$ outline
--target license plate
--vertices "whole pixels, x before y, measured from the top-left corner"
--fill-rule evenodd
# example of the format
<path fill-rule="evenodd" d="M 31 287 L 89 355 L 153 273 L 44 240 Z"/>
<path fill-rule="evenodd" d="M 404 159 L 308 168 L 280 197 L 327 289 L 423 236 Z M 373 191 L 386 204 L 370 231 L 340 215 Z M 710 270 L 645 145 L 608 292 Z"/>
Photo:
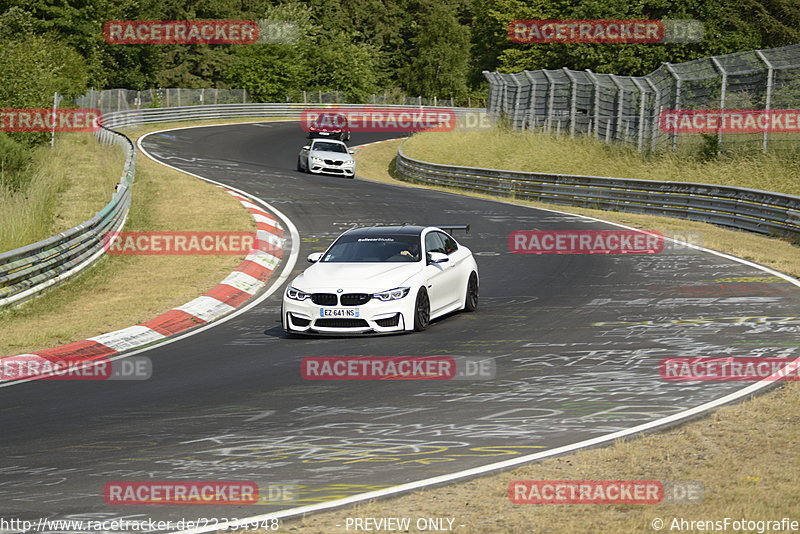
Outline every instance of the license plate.
<path fill-rule="evenodd" d="M 359 308 L 343 309 L 330 309 L 320 308 L 320 317 L 359 317 Z"/>

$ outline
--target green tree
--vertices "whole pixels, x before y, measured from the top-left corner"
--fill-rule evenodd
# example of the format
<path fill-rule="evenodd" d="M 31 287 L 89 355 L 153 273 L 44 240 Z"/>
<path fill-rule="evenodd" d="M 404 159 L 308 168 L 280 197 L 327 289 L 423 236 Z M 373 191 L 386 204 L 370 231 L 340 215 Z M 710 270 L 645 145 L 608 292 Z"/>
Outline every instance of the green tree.
<path fill-rule="evenodd" d="M 0 80 L 4 80 L 0 87 L 0 108 L 50 108 L 53 104 L 54 91 L 70 98 L 84 93 L 87 88 L 88 70 L 82 57 L 69 46 L 51 37 L 28 35 L 16 40 L 0 41 Z M 10 135 L 14 140 L 34 145 L 47 139 L 47 134 L 15 133 Z"/>
<path fill-rule="evenodd" d="M 678 62 L 739 51 L 780 46 L 800 40 L 800 6 L 790 0 L 685 0 L 677 4 L 666 0 L 644 0 L 637 2 L 622 0 L 593 0 L 575 4 L 559 0 L 540 0 L 534 5 L 521 0 L 472 0 L 479 28 L 474 35 L 476 54 L 473 65 L 473 76 L 477 77 L 481 69 L 508 72 L 546 68 L 555 69 L 564 67 L 630 75 L 641 75 L 653 71 L 664 62 Z M 514 44 L 507 37 L 507 23 L 517 19 L 697 19 L 705 24 L 705 39 L 696 43 L 638 44 Z"/>
<path fill-rule="evenodd" d="M 56 91 L 65 96 L 70 97 L 82 94 L 87 90 L 88 72 L 84 59 L 69 46 L 53 38 L 34 35 L 29 35 L 16 40 L 0 42 L 0 78 L 3 82 L 0 86 L 0 103 L 4 107 L 47 107 L 52 104 L 53 95 Z"/>
<path fill-rule="evenodd" d="M 369 44 L 354 42 L 351 36 L 341 31 L 322 33 L 315 38 L 314 45 L 308 49 L 308 77 L 309 89 L 316 91 L 341 91 L 357 102 L 378 91 L 377 49 Z"/>
<path fill-rule="evenodd" d="M 443 97 L 461 97 L 467 93 L 467 84 L 470 48 L 470 39 L 469 28 L 460 23 L 457 16 L 457 7 L 446 3 L 432 2 L 420 17 L 417 34 L 412 40 L 416 54 L 401 71 L 401 82 L 410 94 L 428 97 L 436 96 Z"/>
<path fill-rule="evenodd" d="M 288 22 L 297 26 L 296 41 L 279 44 L 266 44 L 244 45 L 233 48 L 230 60 L 221 73 L 221 79 L 231 87 L 247 89 L 256 101 L 282 101 L 289 97 L 296 96 L 308 83 L 308 68 L 307 52 L 314 34 L 310 8 L 302 4 L 294 2 L 277 6 L 261 5 L 256 12 L 251 12 L 252 18 Z"/>

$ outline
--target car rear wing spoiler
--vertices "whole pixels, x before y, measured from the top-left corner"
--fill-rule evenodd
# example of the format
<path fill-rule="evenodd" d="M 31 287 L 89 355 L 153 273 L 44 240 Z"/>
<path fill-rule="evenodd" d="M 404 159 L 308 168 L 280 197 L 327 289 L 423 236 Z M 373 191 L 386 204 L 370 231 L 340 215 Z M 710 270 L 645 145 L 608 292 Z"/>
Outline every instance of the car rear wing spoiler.
<path fill-rule="evenodd" d="M 465 233 L 470 233 L 470 224 L 464 225 L 430 225 L 439 228 L 447 232 L 451 233 L 454 231 L 465 231 Z"/>

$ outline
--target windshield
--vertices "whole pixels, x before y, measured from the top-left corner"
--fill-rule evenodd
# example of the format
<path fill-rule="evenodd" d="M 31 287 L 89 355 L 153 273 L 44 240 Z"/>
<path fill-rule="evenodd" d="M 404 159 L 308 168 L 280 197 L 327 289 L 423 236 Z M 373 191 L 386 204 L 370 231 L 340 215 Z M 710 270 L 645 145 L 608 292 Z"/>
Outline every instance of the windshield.
<path fill-rule="evenodd" d="M 312 122 L 312 126 L 321 129 L 342 129 L 347 127 L 347 117 L 340 114 L 333 115 L 329 114 L 321 114 Z"/>
<path fill-rule="evenodd" d="M 414 262 L 420 260 L 420 236 L 408 235 L 352 235 L 340 237 L 322 258 L 320 262 Z"/>
<path fill-rule="evenodd" d="M 326 142 L 315 142 L 312 147 L 312 150 L 318 151 L 322 151 L 342 153 L 347 153 L 347 148 L 343 145 L 338 143 Z"/>

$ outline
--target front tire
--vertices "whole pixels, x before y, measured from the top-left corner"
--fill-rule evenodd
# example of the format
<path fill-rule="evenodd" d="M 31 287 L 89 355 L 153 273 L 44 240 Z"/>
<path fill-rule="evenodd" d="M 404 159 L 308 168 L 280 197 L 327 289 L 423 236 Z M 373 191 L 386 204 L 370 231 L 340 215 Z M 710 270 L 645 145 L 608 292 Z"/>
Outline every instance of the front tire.
<path fill-rule="evenodd" d="M 302 172 L 304 172 L 304 170 L 301 163 L 301 159 L 298 155 L 297 164 L 297 171 Z"/>
<path fill-rule="evenodd" d="M 479 289 L 477 274 L 472 272 L 469 278 L 466 292 L 464 310 L 468 312 L 472 312 L 476 310 L 478 305 Z"/>
<path fill-rule="evenodd" d="M 414 310 L 414 330 L 418 332 L 423 331 L 428 327 L 430 319 L 430 300 L 424 287 L 419 290 L 417 296 Z"/>

